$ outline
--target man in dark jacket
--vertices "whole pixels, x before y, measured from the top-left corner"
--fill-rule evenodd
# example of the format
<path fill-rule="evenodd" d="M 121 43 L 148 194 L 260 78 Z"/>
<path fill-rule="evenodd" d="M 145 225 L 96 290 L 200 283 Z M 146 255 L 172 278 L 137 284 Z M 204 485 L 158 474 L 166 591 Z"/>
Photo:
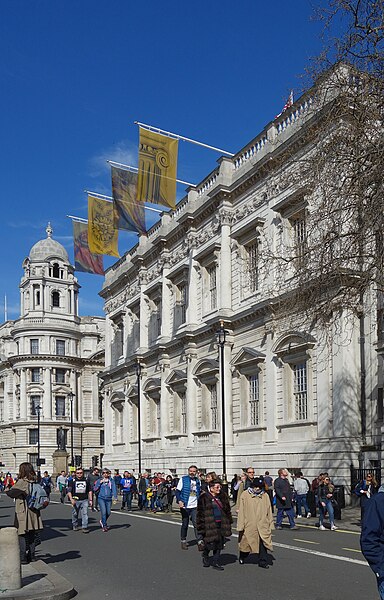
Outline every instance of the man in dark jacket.
<path fill-rule="evenodd" d="M 378 494 L 374 495 L 366 505 L 362 527 L 361 539 L 360 540 L 362 552 L 372 570 L 376 576 L 380 598 L 384 600 L 384 485 L 380 487 Z"/>
<path fill-rule="evenodd" d="M 293 493 L 288 478 L 288 470 L 281 468 L 278 472 L 279 477 L 275 479 L 274 486 L 276 498 L 277 515 L 276 522 L 276 529 L 282 529 L 282 522 L 284 517 L 284 513 L 286 514 L 289 520 L 290 529 L 300 529 L 295 525 L 294 517 L 293 500 L 292 502 Z"/>
<path fill-rule="evenodd" d="M 92 493 L 92 512 L 97 512 L 95 511 L 99 510 L 98 503 L 98 498 L 94 491 L 94 485 L 96 481 L 100 478 L 100 472 L 98 467 L 95 467 L 92 472 L 88 475 L 87 479 L 90 485 L 90 486 Z"/>

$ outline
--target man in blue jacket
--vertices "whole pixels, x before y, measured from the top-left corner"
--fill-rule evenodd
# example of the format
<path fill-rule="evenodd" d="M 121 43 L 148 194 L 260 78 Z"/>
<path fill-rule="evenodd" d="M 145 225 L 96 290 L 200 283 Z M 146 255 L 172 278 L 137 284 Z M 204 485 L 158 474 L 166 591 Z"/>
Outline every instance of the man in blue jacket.
<path fill-rule="evenodd" d="M 203 543 L 197 531 L 196 522 L 197 504 L 201 489 L 200 485 L 200 481 L 197 475 L 197 468 L 195 465 L 191 465 L 188 469 L 188 474 L 181 477 L 177 485 L 175 492 L 176 497 L 180 510 L 182 518 L 181 535 L 181 549 L 188 550 L 188 546 L 186 538 L 188 529 L 189 521 L 191 519 L 194 529 L 199 550 L 203 550 Z"/>
<path fill-rule="evenodd" d="M 362 531 L 360 541 L 362 552 L 376 576 L 380 598 L 384 600 L 384 485 L 380 487 L 379 492 L 370 499 L 365 508 L 364 519 L 362 525 Z"/>

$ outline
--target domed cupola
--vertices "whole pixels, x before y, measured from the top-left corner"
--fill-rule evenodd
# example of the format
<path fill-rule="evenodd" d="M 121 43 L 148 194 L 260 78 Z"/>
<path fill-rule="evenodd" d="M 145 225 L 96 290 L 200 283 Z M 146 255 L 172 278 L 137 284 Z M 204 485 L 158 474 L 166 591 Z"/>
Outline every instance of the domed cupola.
<path fill-rule="evenodd" d="M 31 248 L 29 255 L 23 262 L 24 276 L 21 281 L 20 287 L 21 291 L 21 316 L 25 316 L 40 313 L 44 315 L 50 314 L 56 318 L 62 319 L 71 316 L 77 316 L 77 295 L 79 287 L 77 280 L 74 274 L 74 269 L 70 262 L 66 249 L 58 242 L 52 238 L 53 231 L 50 222 L 46 228 L 47 238 L 39 241 Z"/>
<path fill-rule="evenodd" d="M 39 241 L 35 244 L 30 251 L 29 256 L 30 261 L 35 263 L 37 262 L 41 263 L 55 258 L 59 258 L 66 263 L 69 264 L 69 258 L 66 250 L 61 244 L 52 238 L 53 231 L 50 222 L 46 228 L 47 238 Z"/>

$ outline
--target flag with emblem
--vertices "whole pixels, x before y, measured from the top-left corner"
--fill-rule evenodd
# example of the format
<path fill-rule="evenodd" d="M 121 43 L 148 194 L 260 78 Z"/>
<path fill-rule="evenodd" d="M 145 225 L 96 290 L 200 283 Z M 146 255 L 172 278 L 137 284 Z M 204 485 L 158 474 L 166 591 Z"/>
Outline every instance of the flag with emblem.
<path fill-rule="evenodd" d="M 103 260 L 103 256 L 92 254 L 89 249 L 88 242 L 88 223 L 73 220 L 74 251 L 75 269 L 78 271 L 102 275 L 104 275 Z"/>
<path fill-rule="evenodd" d="M 121 230 L 134 231 L 141 233 L 146 233 L 144 204 L 137 201 L 137 173 L 111 166 L 112 184 L 112 193 L 114 204 L 115 225 L 117 229 Z"/>
<path fill-rule="evenodd" d="M 88 242 L 90 251 L 95 254 L 101 254 L 119 257 L 118 248 L 118 231 L 115 225 L 114 212 L 114 207 L 112 202 L 96 197 L 88 195 Z"/>

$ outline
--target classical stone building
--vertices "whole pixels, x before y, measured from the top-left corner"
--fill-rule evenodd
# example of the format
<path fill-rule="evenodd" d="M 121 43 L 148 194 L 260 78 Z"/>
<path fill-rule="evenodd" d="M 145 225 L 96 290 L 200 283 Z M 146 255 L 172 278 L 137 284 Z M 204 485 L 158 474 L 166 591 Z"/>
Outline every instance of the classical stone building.
<path fill-rule="evenodd" d="M 295 265 L 287 263 L 283 273 L 262 259 L 269 248 L 277 251 L 293 244 L 299 249 L 306 239 L 306 216 L 311 208 L 311 193 L 297 185 L 281 185 L 281 165 L 295 163 L 307 150 L 308 134 L 319 116 L 310 91 L 270 124 L 232 158 L 220 158 L 218 166 L 172 210 L 139 239 L 138 243 L 107 271 L 101 295 L 106 301 L 106 369 L 102 376 L 106 403 L 105 426 L 105 459 L 111 466 L 138 469 L 139 443 L 142 469 L 171 469 L 182 474 L 190 463 L 223 473 L 223 427 L 225 432 L 226 472 L 231 475 L 249 464 L 275 474 L 280 466 L 302 470 L 310 478 L 322 470 L 329 470 L 337 483 L 350 484 L 350 465 L 380 466 L 381 455 L 382 385 L 379 380 L 375 310 L 367 311 L 364 316 L 365 345 L 361 339 L 361 319 L 345 311 L 326 333 L 308 325 L 301 314 L 283 316 L 274 309 L 279 300 L 279 280 L 294 278 Z M 217 343 L 221 321 L 226 333 L 222 348 Z M 223 377 L 220 368 L 220 350 L 223 348 Z M 138 438 L 139 403 L 141 439 Z M 222 410 L 222 388 L 224 388 L 224 418 Z"/>
<path fill-rule="evenodd" d="M 74 456 L 86 466 L 102 456 L 104 442 L 103 407 L 99 389 L 98 373 L 104 368 L 104 317 L 78 317 L 78 298 L 79 286 L 65 248 L 52 238 L 52 228 L 48 225 L 46 238 L 36 243 L 23 263 L 24 275 L 20 282 L 21 302 L 21 316 L 13 321 L 8 320 L 0 328 L 0 442 L 2 470 L 7 469 L 14 473 L 21 462 L 29 461 L 36 465 L 38 436 L 38 412 L 40 412 L 40 457 L 46 461 L 42 468 L 52 472 L 53 468 L 52 455 L 59 445 L 66 447 L 70 464 L 72 446 Z M 71 439 L 71 408 L 72 416 L 73 443 Z"/>

